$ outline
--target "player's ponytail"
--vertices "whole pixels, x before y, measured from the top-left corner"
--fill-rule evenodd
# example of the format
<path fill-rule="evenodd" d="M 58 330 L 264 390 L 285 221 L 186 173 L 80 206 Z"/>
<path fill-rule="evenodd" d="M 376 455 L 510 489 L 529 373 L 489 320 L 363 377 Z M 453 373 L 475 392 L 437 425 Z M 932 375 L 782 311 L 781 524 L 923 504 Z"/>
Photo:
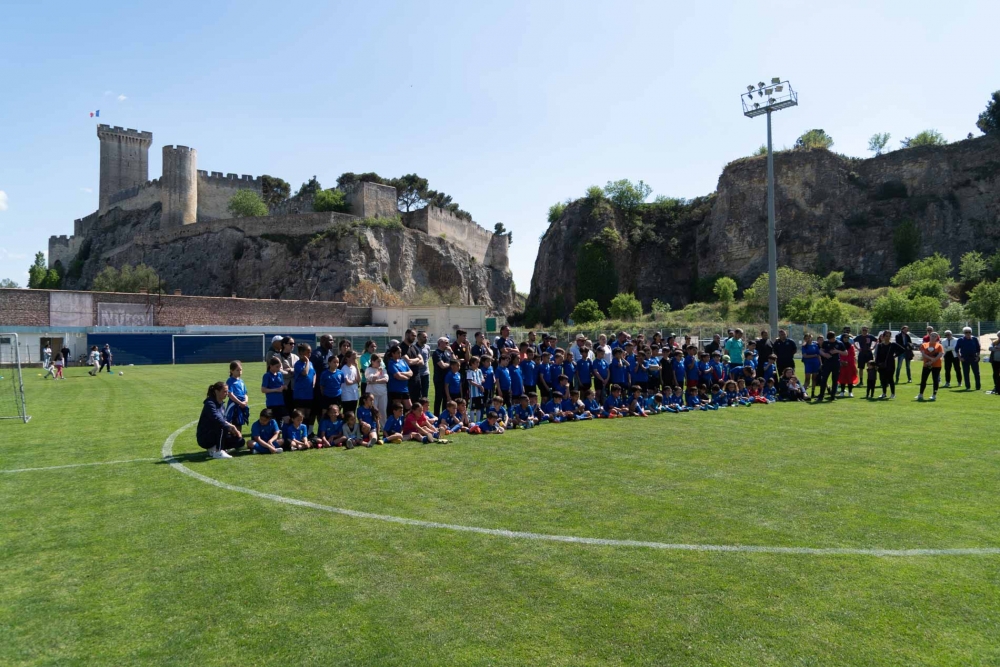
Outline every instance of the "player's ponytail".
<path fill-rule="evenodd" d="M 208 386 L 207 394 L 207 398 L 215 399 L 215 392 L 220 391 L 226 389 L 226 383 L 219 381 Z"/>

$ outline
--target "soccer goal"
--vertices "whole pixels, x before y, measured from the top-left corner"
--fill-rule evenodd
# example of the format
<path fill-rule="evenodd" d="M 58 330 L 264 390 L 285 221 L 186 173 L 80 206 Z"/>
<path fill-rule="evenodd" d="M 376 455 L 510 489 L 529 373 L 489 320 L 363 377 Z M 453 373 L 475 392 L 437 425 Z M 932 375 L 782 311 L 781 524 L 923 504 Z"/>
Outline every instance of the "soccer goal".
<path fill-rule="evenodd" d="M 18 419 L 26 423 L 30 420 L 26 407 L 17 333 L 0 333 L 0 419 Z"/>

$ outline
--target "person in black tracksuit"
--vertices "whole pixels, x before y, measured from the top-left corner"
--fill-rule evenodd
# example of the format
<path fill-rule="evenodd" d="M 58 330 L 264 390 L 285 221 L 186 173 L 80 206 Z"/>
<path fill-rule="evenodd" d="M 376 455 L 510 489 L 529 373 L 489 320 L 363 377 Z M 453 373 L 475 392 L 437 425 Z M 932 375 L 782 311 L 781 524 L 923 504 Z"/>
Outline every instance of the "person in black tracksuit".
<path fill-rule="evenodd" d="M 845 345 L 836 338 L 835 332 L 829 331 L 826 340 L 820 345 L 820 354 L 822 361 L 820 373 L 820 392 L 817 401 L 821 403 L 829 383 L 830 401 L 834 400 L 841 366 L 841 357 L 847 354 Z"/>
<path fill-rule="evenodd" d="M 906 351 L 892 340 L 891 332 L 883 331 L 880 335 L 879 340 L 874 349 L 874 360 L 877 368 L 882 391 L 882 395 L 878 398 L 886 398 L 886 390 L 889 389 L 890 393 L 889 398 L 895 398 L 895 391 L 894 372 L 897 357 Z"/>

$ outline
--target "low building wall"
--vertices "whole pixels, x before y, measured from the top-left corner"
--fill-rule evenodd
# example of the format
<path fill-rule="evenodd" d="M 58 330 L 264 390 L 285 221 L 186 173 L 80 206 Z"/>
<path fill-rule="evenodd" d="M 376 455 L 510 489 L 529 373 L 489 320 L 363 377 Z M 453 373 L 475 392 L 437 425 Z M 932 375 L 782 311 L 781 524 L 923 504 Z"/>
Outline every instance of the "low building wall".
<path fill-rule="evenodd" d="M 0 289 L 0 327 L 34 327 L 65 326 L 59 319 L 60 312 L 52 313 L 50 307 L 51 295 L 55 294 L 60 302 L 68 295 L 86 295 L 92 304 L 89 319 L 86 313 L 74 313 L 74 326 L 90 327 L 99 325 L 98 313 L 114 310 L 114 304 L 120 304 L 123 312 L 131 312 L 130 304 L 148 306 L 154 326 L 218 325 L 335 327 L 367 325 L 371 323 L 371 309 L 350 306 L 341 302 L 276 300 L 172 295 L 154 295 L 100 292 L 78 292 L 28 289 Z M 76 304 L 87 299 L 73 299 Z"/>

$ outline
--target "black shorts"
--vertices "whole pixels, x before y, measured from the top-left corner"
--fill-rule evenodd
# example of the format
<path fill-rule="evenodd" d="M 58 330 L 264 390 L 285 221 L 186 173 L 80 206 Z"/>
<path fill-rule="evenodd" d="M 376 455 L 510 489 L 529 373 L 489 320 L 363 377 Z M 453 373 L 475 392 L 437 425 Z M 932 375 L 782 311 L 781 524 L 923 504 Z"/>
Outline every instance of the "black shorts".
<path fill-rule="evenodd" d="M 302 409 L 312 411 L 314 404 L 314 399 L 293 399 L 293 407 L 298 409 Z"/>
<path fill-rule="evenodd" d="M 283 419 L 289 415 L 289 411 L 286 406 L 282 404 L 283 405 L 272 406 L 268 406 L 267 409 L 271 410 L 272 414 L 272 418 L 276 420 L 280 423 Z"/>
<path fill-rule="evenodd" d="M 532 392 L 536 392 L 537 394 L 537 385 L 524 385 L 524 394 L 526 395 Z"/>
<path fill-rule="evenodd" d="M 388 395 L 389 404 L 397 401 L 402 403 L 402 402 L 410 399 L 410 395 L 409 392 L 389 392 Z"/>
<path fill-rule="evenodd" d="M 469 404 L 471 409 L 482 410 L 485 405 L 485 400 L 483 396 L 471 398 Z"/>

